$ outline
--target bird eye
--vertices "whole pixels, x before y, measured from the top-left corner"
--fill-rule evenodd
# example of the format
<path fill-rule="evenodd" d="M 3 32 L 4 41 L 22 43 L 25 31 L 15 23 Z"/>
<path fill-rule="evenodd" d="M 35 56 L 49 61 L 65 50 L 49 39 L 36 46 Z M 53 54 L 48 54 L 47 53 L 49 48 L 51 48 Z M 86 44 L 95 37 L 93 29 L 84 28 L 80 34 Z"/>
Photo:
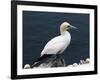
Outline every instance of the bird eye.
<path fill-rule="evenodd" d="M 69 28 L 71 26 L 68 25 L 67 27 Z"/>

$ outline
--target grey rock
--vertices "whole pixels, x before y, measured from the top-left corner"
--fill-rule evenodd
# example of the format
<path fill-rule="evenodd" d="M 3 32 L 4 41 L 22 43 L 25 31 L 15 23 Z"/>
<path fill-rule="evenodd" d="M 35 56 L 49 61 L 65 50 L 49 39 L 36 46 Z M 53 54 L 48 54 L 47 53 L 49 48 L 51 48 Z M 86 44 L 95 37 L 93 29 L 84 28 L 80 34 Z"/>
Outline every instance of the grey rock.
<path fill-rule="evenodd" d="M 28 64 L 27 63 L 24 67 L 24 69 L 28 69 L 32 67 Z"/>
<path fill-rule="evenodd" d="M 32 64 L 32 68 L 36 67 L 34 68 L 38 67 L 36 68 L 40 67 L 38 68 L 43 68 L 56 67 L 62 67 L 66 66 L 65 61 L 62 55 L 60 54 L 58 55 L 53 55 L 52 57 L 45 59 L 42 61 Z"/>
<path fill-rule="evenodd" d="M 78 64 L 76 63 L 74 63 L 73 66 L 74 67 L 78 66 Z"/>

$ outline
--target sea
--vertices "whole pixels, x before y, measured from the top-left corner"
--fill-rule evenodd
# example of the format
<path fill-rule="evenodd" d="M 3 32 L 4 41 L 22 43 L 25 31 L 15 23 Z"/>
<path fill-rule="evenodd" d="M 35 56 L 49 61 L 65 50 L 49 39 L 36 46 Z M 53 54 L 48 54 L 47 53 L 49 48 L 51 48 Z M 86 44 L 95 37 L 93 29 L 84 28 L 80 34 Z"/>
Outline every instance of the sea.
<path fill-rule="evenodd" d="M 79 13 L 68 13 L 54 12 L 50 12 L 34 11 L 23 11 L 23 35 L 22 39 L 23 45 L 23 59 L 22 57 L 23 63 L 23 67 L 26 64 L 32 64 L 32 62 L 36 59 L 40 57 L 41 52 L 48 41 L 55 37 L 60 35 L 60 27 L 61 23 L 66 21 L 70 23 L 72 25 L 78 28 L 77 30 L 73 29 L 67 30 L 70 32 L 71 36 L 71 42 L 69 46 L 67 48 L 62 54 L 64 55 L 64 58 L 67 66 L 68 65 L 75 63 L 79 63 L 80 60 L 85 60 L 85 59 L 90 57 L 89 52 L 89 43 L 90 39 L 89 32 L 90 34 L 89 29 L 90 25 L 89 24 L 89 14 Z"/>

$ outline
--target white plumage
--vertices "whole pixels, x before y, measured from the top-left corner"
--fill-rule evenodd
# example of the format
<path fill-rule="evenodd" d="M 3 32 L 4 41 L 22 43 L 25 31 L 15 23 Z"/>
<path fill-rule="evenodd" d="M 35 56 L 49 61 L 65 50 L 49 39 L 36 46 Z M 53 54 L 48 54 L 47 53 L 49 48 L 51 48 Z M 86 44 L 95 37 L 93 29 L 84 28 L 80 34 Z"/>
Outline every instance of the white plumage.
<path fill-rule="evenodd" d="M 33 61 L 33 65 L 30 66 L 32 67 L 39 66 L 40 64 L 40 66 L 45 64 L 46 66 L 62 66 L 60 65 L 64 66 L 65 65 L 63 60 L 64 59 L 60 58 L 59 55 L 56 55 L 59 54 L 64 53 L 62 52 L 67 48 L 70 43 L 71 39 L 71 35 L 70 34 L 67 30 L 71 28 L 77 28 L 71 25 L 67 22 L 63 22 L 60 26 L 60 35 L 56 37 L 55 37 L 48 42 L 45 46 L 41 53 L 41 56 L 35 60 Z M 48 60 L 53 60 L 54 61 L 53 59 L 55 59 L 54 55 L 55 57 L 55 53 L 57 58 L 57 56 L 59 57 L 59 59 L 58 61 L 57 59 L 58 62 L 55 63 L 55 65 L 54 64 L 52 61 L 50 62 L 48 62 Z M 46 60 L 43 62 L 41 61 Z M 49 57 L 53 56 L 52 57 L 52 58 Z M 59 62 L 60 61 L 60 64 Z"/>
<path fill-rule="evenodd" d="M 45 46 L 42 52 L 41 51 L 41 55 L 46 54 L 53 54 L 62 53 L 68 46 L 71 40 L 71 37 L 69 32 L 67 30 L 66 33 L 63 35 L 62 35 L 55 37 L 48 42 Z"/>
<path fill-rule="evenodd" d="M 77 28 L 71 25 L 67 22 L 63 22 L 60 27 L 60 31 L 61 35 L 60 35 L 56 37 L 55 37 L 48 42 L 45 46 L 41 53 L 41 56 L 45 54 L 60 54 L 67 48 L 70 43 L 71 39 L 71 35 L 70 34 L 67 30 L 72 27 L 73 28 Z"/>

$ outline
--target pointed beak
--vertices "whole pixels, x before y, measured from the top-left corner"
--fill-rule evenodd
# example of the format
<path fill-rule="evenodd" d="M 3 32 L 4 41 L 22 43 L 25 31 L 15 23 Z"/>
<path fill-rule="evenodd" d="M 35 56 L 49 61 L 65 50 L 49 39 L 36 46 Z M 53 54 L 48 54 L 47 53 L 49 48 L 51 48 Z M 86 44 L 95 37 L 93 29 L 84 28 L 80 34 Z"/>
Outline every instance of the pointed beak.
<path fill-rule="evenodd" d="M 79 29 L 77 27 L 70 25 L 70 28 L 77 29 Z"/>

